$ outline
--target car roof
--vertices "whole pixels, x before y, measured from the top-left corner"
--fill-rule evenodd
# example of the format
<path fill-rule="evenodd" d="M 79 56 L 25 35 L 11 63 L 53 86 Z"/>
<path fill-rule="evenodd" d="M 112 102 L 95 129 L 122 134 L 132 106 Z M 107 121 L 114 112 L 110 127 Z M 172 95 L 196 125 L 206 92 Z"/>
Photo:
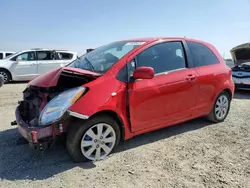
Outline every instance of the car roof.
<path fill-rule="evenodd" d="M 204 41 L 203 41 L 190 38 L 182 37 L 148 37 L 144 38 L 135 38 L 124 40 L 121 41 L 134 41 L 147 42 L 151 42 L 161 40 L 181 40 L 190 41 L 202 43 L 208 43 Z"/>
<path fill-rule="evenodd" d="M 16 52 L 8 51 L 0 51 L 0 53 L 14 53 Z"/>
<path fill-rule="evenodd" d="M 19 51 L 18 54 L 27 52 L 36 51 L 51 51 L 62 52 L 76 54 L 78 53 L 76 52 L 66 50 L 62 50 L 50 49 L 38 48 L 34 48 L 32 49 Z"/>

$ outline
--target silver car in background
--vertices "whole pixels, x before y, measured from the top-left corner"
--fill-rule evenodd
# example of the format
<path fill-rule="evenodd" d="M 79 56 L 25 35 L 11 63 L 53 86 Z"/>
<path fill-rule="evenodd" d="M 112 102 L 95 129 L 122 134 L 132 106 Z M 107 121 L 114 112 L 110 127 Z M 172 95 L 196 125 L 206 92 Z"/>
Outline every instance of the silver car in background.
<path fill-rule="evenodd" d="M 233 74 L 232 72 L 232 77 L 235 84 L 235 88 L 238 89 L 245 89 L 250 90 L 250 43 L 245 43 L 235 47 L 230 51 L 233 59 L 234 65 L 232 68 Z"/>
<path fill-rule="evenodd" d="M 47 72 L 53 69 L 59 68 L 64 66 L 71 62 L 77 58 L 77 52 L 72 52 L 65 50 L 59 50 L 37 49 L 32 49 L 24 51 L 15 53 L 1 60 L 0 61 L 0 73 L 4 78 L 4 83 L 8 83 L 10 81 L 28 81 L 39 75 Z"/>

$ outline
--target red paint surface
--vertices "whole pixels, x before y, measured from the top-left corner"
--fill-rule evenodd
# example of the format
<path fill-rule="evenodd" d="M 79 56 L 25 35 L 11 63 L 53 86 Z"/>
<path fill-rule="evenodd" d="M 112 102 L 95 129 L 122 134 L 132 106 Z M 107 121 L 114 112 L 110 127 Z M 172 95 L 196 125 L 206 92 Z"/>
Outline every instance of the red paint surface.
<path fill-rule="evenodd" d="M 234 93 L 234 85 L 231 79 L 231 69 L 226 66 L 222 58 L 214 47 L 207 43 L 201 42 L 211 49 L 220 61 L 220 64 L 206 66 L 195 68 L 185 69 L 160 75 L 153 78 L 138 81 L 128 84 L 128 93 L 126 84 L 116 79 L 117 73 L 131 60 L 139 53 L 151 45 L 165 41 L 198 41 L 184 38 L 161 38 L 161 41 L 157 38 L 149 38 L 145 39 L 138 39 L 138 41 L 145 41 L 145 44 L 126 55 L 107 72 L 102 76 L 92 82 L 85 84 L 90 90 L 69 109 L 75 112 L 86 115 L 91 116 L 104 111 L 111 111 L 117 114 L 123 122 L 125 140 L 136 135 L 172 125 L 202 116 L 207 115 L 210 111 L 215 100 L 221 91 L 227 89 Z M 61 69 L 56 69 L 33 80 L 30 84 L 45 87 L 55 86 L 60 75 Z M 63 68 L 64 70 L 75 71 L 82 74 L 87 74 L 91 76 L 99 76 L 91 72 L 78 69 L 67 68 Z M 126 97 L 129 97 L 128 101 L 129 113 L 127 115 L 126 104 Z M 110 95 L 115 92 L 115 96 Z M 130 116 L 130 121 L 127 117 Z"/>

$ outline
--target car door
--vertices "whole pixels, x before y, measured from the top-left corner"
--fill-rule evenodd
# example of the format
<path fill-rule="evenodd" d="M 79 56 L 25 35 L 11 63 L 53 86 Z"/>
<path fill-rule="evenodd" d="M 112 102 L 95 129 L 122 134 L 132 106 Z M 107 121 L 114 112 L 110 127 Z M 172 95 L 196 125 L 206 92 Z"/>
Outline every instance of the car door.
<path fill-rule="evenodd" d="M 135 59 L 131 62 L 133 65 L 135 60 L 136 67 L 145 66 L 154 68 L 155 74 L 154 79 L 144 80 L 136 80 L 129 84 L 129 100 L 130 118 L 132 126 L 132 131 L 134 132 L 157 126 L 165 125 L 168 123 L 178 121 L 190 117 L 192 114 L 192 109 L 195 105 L 195 99 L 198 89 L 196 82 L 196 70 L 187 68 L 187 63 L 182 41 L 174 41 L 172 42 L 165 42 L 148 47 L 143 51 L 137 55 Z"/>
<path fill-rule="evenodd" d="M 48 51 L 50 50 L 46 51 L 45 50 L 43 51 L 37 51 L 37 55 L 38 69 L 38 73 L 41 74 L 48 72 L 52 70 L 60 67 L 58 62 L 59 61 L 55 59 L 55 52 L 53 51 Z"/>
<path fill-rule="evenodd" d="M 10 68 L 10 70 L 17 80 L 29 80 L 37 76 L 38 75 L 37 68 L 37 63 L 35 53 L 34 51 L 29 51 L 27 52 L 26 52 L 19 54 L 11 59 L 13 62 Z"/>
<path fill-rule="evenodd" d="M 197 80 L 197 84 L 199 85 L 199 89 L 196 101 L 197 107 L 196 106 L 198 115 L 199 113 L 203 115 L 207 113 L 211 110 L 211 105 L 213 105 L 213 100 L 215 96 L 216 90 L 216 86 L 221 79 L 220 78 L 221 74 L 221 70 L 219 66 L 220 64 L 218 59 L 214 53 L 206 46 L 204 44 L 192 41 L 187 41 L 187 46 L 190 52 L 191 56 L 193 60 L 193 64 L 196 70 L 198 75 Z"/>

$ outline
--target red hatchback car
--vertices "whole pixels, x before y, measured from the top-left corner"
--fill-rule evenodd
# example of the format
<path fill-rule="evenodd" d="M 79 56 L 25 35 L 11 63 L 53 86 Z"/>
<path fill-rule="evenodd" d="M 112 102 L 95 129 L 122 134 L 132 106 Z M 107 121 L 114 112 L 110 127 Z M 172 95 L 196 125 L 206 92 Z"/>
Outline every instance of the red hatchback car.
<path fill-rule="evenodd" d="M 126 140 L 134 136 L 203 116 L 214 122 L 220 122 L 224 120 L 229 112 L 231 100 L 234 92 L 234 85 L 232 79 L 232 71 L 226 65 L 216 49 L 210 44 L 200 41 L 184 38 L 146 38 L 114 42 L 100 47 L 82 56 L 65 67 L 51 71 L 36 78 L 30 82 L 24 92 L 24 99 L 20 101 L 16 111 L 16 121 L 19 131 L 29 142 L 32 147 L 39 149 L 46 149 L 60 135 L 66 133 L 67 137 L 67 148 L 74 161 L 79 162 L 89 160 L 97 160 L 104 159 L 119 143 L 121 139 Z"/>

